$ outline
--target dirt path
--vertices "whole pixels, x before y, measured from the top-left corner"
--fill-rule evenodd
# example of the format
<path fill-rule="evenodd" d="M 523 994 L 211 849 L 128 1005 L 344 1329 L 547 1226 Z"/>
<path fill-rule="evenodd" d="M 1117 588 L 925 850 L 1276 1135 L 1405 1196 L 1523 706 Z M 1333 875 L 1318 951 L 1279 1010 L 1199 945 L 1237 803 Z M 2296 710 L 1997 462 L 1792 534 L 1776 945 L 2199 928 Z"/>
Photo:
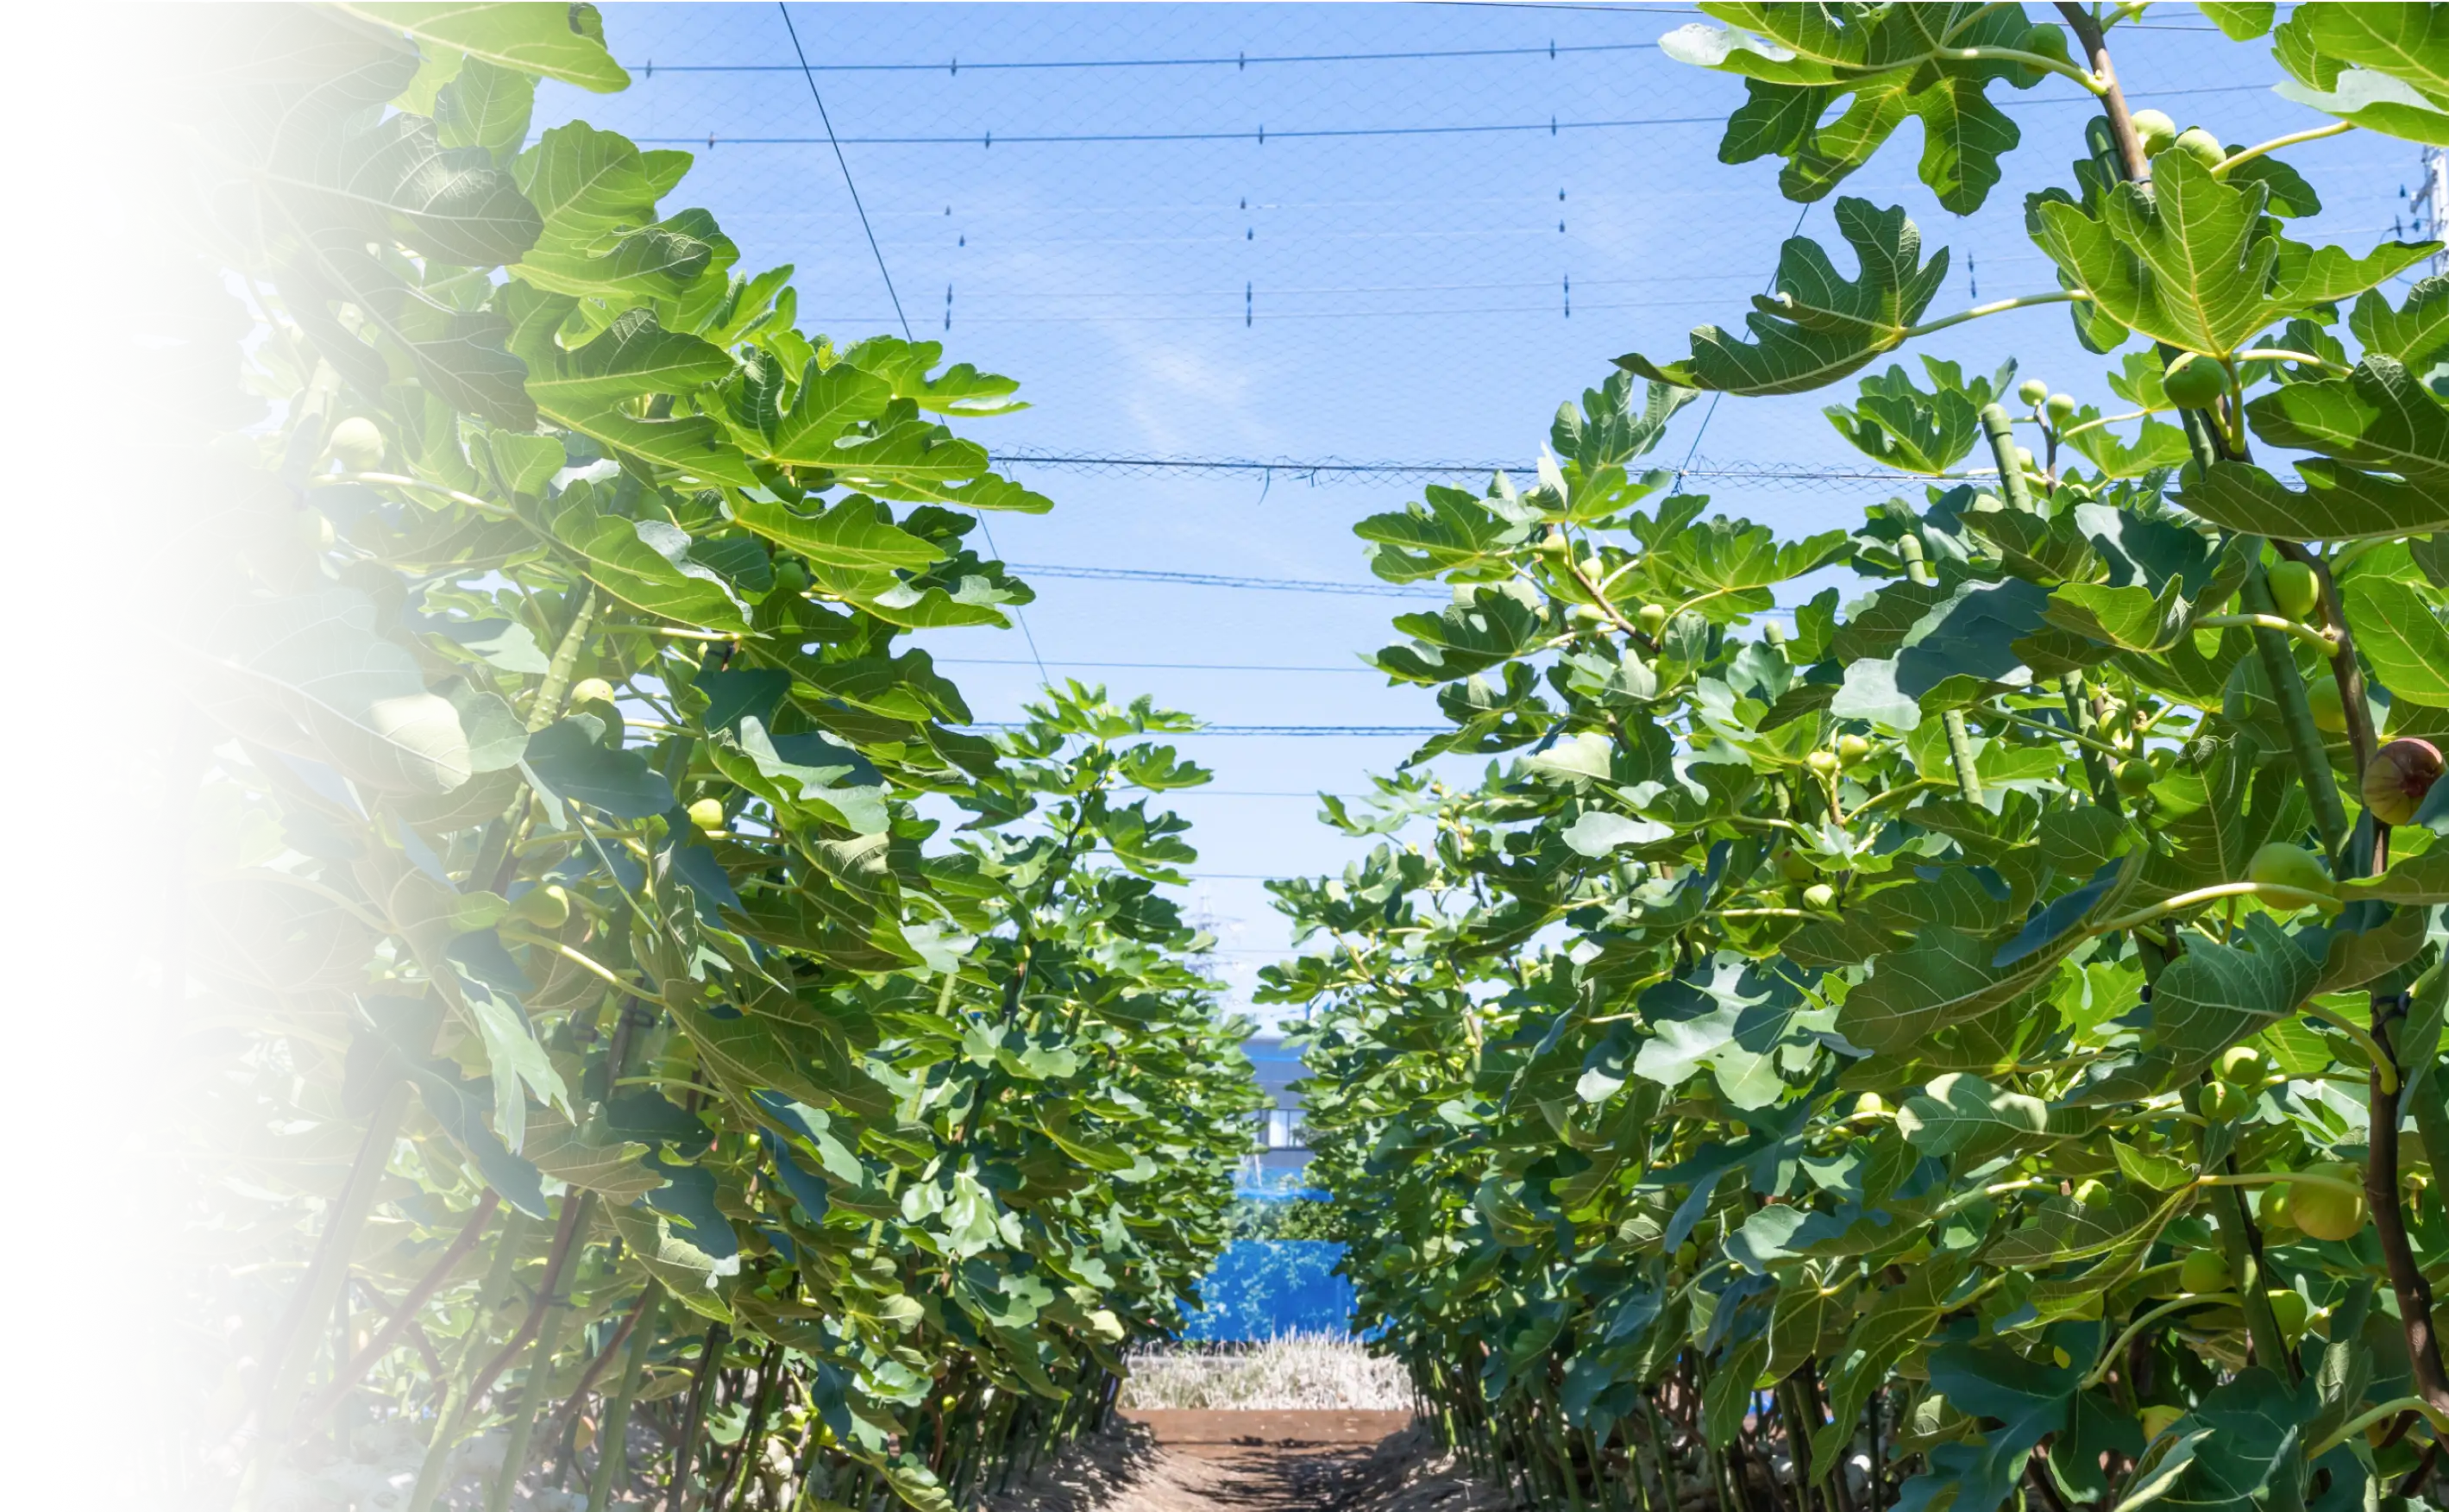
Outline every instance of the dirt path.
<path fill-rule="evenodd" d="M 1033 1484 L 990 1503 L 993 1512 L 1475 1512 L 1494 1504 L 1459 1477 L 1401 1412 L 1329 1410 L 1129 1410 L 1112 1431 L 1081 1447 Z"/>

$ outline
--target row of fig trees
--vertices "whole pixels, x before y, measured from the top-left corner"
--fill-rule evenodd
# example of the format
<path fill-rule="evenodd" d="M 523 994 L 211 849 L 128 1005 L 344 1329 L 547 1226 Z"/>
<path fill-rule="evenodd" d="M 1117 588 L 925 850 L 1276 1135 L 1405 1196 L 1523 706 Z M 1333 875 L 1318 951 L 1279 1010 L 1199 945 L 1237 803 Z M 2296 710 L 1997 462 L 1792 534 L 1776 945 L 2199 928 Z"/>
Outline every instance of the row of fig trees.
<path fill-rule="evenodd" d="M 143 15 L 171 58 L 184 323 L 166 330 L 192 544 L 164 652 L 188 700 L 174 762 L 176 1158 L 193 1186 L 180 1267 L 187 1386 L 173 1416 L 179 1496 L 239 1509 L 962 1506 L 1108 1415 L 1128 1349 L 1176 1333 L 1217 1249 L 1256 1091 L 1167 885 L 1195 857 L 1162 795 L 1208 778 L 1164 742 L 1187 718 L 1077 686 L 1046 690 L 1019 725 L 987 731 L 911 634 L 1005 623 L 1031 593 L 976 545 L 981 509 L 1046 510 L 960 431 L 1016 406 L 1013 382 L 886 335 L 844 345 L 800 328 L 790 268 L 753 272 L 706 211 L 668 207 L 691 163 L 576 121 L 536 129 L 539 79 L 607 92 L 627 84 L 592 5 L 172 7 Z"/>
<path fill-rule="evenodd" d="M 2243 144 L 2127 104 L 2116 44 L 2144 6 L 1705 4 L 1667 54 L 1744 80 L 1720 157 L 1779 160 L 1785 195 L 1819 201 L 1918 120 L 1920 179 L 1950 212 L 1982 205 L 2022 134 L 1998 99 L 2047 83 L 2098 103 L 2023 201 L 2052 279 L 1976 310 L 1934 312 L 1950 265 L 1902 210 L 1839 197 L 1832 217 L 1853 266 L 1798 236 L 1741 327 L 1695 330 L 1688 356 L 1641 356 L 1558 415 L 1535 477 L 1445 490 L 1359 526 L 1381 578 L 1449 584 L 1452 606 L 1400 619 L 1380 668 L 1437 693 L 1454 726 L 1332 825 L 1386 840 L 1340 876 L 1276 885 L 1314 949 L 1270 969 L 1265 996 L 1305 1006 L 1313 1170 L 1342 1209 L 1364 1328 L 1405 1365 L 1451 1441 L 1537 1504 L 1774 1512 L 2374 1508 L 2439 1501 L 2449 1407 L 2435 1293 L 2449 1273 L 2449 1127 L 2439 1072 L 2449 813 L 2439 743 L 2449 728 L 2449 279 L 2411 279 L 2438 245 L 2324 246 L 2292 234 L 2321 204 L 2302 144 L 2356 129 L 2449 145 L 2449 12 L 2422 5 L 2209 5 L 2198 48 L 2266 51 L 2313 126 Z M 1795 541 L 1718 514 L 1642 463 L 1689 399 L 1821 390 L 1861 376 L 1828 419 L 1903 488 L 1854 525 Z M 2034 376 L 1882 357 L 1971 320 L 2064 319 L 2107 362 L 2108 412 Z M 1491 756 L 1477 782 L 1433 779 L 1423 761 Z"/>

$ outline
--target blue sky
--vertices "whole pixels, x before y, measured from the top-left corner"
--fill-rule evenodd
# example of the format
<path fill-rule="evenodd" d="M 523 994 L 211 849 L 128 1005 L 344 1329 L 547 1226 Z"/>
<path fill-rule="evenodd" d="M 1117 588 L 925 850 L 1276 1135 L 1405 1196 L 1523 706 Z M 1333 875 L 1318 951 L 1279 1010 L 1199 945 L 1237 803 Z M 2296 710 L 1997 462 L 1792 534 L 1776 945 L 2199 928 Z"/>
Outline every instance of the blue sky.
<path fill-rule="evenodd" d="M 1826 202 L 1804 210 L 1776 195 L 1774 162 L 1722 165 L 1715 147 L 1741 84 L 1667 61 L 1654 41 L 1698 14 L 1671 6 L 1388 5 L 795 5 L 789 10 L 900 304 L 897 316 L 777 5 L 610 5 L 607 38 L 637 82 L 609 98 L 550 86 L 537 124 L 578 116 L 698 159 L 673 203 L 711 208 L 752 267 L 794 263 L 803 327 L 847 341 L 900 325 L 961 360 L 1017 376 L 1033 409 L 968 431 L 996 452 L 1059 456 L 1529 463 L 1558 403 L 1601 381 L 1618 353 L 1681 355 L 1689 326 L 1738 320 L 1792 229 L 1836 241 Z M 983 719 L 1010 718 L 1047 668 L 1237 725 L 1436 724 L 1433 697 L 1359 668 L 1401 599 L 1028 576 L 1039 594 L 1020 631 L 931 637 Z M 1058 505 L 1051 516 L 990 518 L 994 542 L 1012 563 L 1368 583 L 1353 522 L 1418 497 L 1418 481 L 1012 466 Z M 1235 993 L 1287 940 L 1257 877 L 1339 869 L 1358 847 L 1314 822 L 1313 791 L 1355 792 L 1411 749 L 1403 737 L 1198 737 L 1182 743 L 1220 779 L 1178 801 L 1204 858 L 1189 901 L 1216 922 Z M 1904 206 L 1955 262 L 1933 311 L 2052 286 L 2021 226 L 2022 193 L 2067 178 L 2090 100 L 2058 81 L 2000 97 L 2026 138 L 1981 213 L 1948 217 L 1912 177 L 1919 128 L 1913 125 L 1843 192 Z M 2263 47 L 2227 44 L 2189 7 L 2166 6 L 2116 40 L 2120 72 L 2136 102 L 2247 143 L 2321 121 L 2267 91 L 2279 74 Z M 1668 464 L 1841 468 L 1859 462 L 1819 414 L 1826 394 L 1687 410 L 1660 452 Z M 2362 248 L 2385 237 L 2418 171 L 2412 145 L 2358 132 L 2290 152 L 2328 201 L 2308 234 Z M 2111 398 L 2057 310 L 1973 322 L 1918 349 L 1989 368 L 2007 356 L 2088 402 Z M 1887 491 L 1865 484 L 1695 480 L 1717 507 L 1797 533 L 1848 524 Z"/>
<path fill-rule="evenodd" d="M 912 332 L 1019 381 L 1032 409 L 972 429 L 993 450 L 1048 455 L 1531 462 L 1558 403 L 1599 382 L 1619 352 L 1681 355 L 1689 325 L 1738 318 L 1792 229 L 1835 240 L 1827 202 L 1805 211 L 1776 195 L 1776 163 L 1718 164 L 1716 143 L 1743 85 L 1667 61 L 1654 39 L 1700 16 L 1682 7 L 1390 5 L 793 5 L 794 26 Z M 554 91 L 548 105 L 699 157 L 676 201 L 710 207 L 751 264 L 794 263 L 803 328 L 854 339 L 897 323 L 778 5 L 614 5 L 604 26 L 635 82 L 621 97 Z M 1050 672 L 1159 697 L 1222 724 L 1437 724 L 1434 697 L 1357 669 L 1400 600 L 1036 576 L 1028 634 Z M 1011 562 L 1369 582 L 1351 523 L 1418 496 L 1418 479 L 1310 484 L 1299 476 L 1016 468 L 1056 512 L 989 521 Z M 1316 822 L 1309 792 L 1357 792 L 1412 750 L 1404 737 L 1202 737 L 1183 742 L 1218 781 L 1178 801 L 1203 855 L 1190 901 L 1216 923 L 1235 997 L 1288 938 L 1256 877 L 1338 869 L 1360 848 Z M 1905 207 L 1956 263 L 1935 310 L 2051 286 L 2023 228 L 2023 190 L 2065 180 L 2090 100 L 2056 81 L 2005 98 L 2026 139 L 1979 216 L 1948 217 L 1912 177 L 1921 140 L 1913 124 L 1843 191 Z M 2267 91 L 2276 65 L 2174 4 L 2122 38 L 2115 55 L 2134 98 L 2245 144 L 2320 121 Z M 2419 152 L 2362 132 L 2290 153 L 2330 199 L 2318 229 L 2360 247 L 2387 235 Z M 1856 461 L 1806 395 L 1721 404 L 1696 447 L 1700 462 L 1845 468 Z M 1967 325 L 1924 349 L 1990 368 L 2008 354 L 2085 400 L 2110 397 L 2057 310 Z M 1009 718 L 1039 677 L 1021 634 L 932 637 L 952 666 L 981 718 Z M 1795 533 L 1845 524 L 1887 490 L 1713 484 L 1714 505 Z M 1662 448 L 1668 462 L 1692 454 L 1706 404 L 1694 404 Z"/>

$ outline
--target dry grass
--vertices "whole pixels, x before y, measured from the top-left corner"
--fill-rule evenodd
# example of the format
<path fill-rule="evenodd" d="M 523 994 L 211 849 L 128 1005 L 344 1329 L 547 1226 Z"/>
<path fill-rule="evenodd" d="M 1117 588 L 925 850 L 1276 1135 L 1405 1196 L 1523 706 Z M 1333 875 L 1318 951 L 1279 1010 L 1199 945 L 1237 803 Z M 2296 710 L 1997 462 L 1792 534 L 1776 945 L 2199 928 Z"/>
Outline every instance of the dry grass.
<path fill-rule="evenodd" d="M 1138 1409 L 1306 1409 L 1408 1410 L 1414 1406 L 1410 1384 L 1396 1361 L 1369 1356 L 1360 1342 L 1340 1334 L 1291 1333 L 1240 1351 L 1208 1353 L 1189 1350 L 1144 1350 L 1132 1354 L 1119 1406 Z"/>

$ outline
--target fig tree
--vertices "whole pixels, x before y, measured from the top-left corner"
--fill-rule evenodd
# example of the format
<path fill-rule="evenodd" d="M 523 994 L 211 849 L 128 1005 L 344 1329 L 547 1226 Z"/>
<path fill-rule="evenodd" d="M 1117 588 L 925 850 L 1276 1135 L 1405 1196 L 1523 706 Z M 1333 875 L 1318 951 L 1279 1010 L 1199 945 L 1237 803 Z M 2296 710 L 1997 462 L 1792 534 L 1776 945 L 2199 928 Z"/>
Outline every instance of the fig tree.
<path fill-rule="evenodd" d="M 2414 737 L 2400 737 L 2384 744 L 2364 770 L 2362 781 L 2362 800 L 2376 821 L 2390 825 L 2409 824 L 2442 774 L 2443 761 L 2439 749 L 2429 741 Z"/>
<path fill-rule="evenodd" d="M 365 472 L 378 469 L 383 460 L 385 446 L 381 431 L 371 421 L 359 415 L 341 420 L 335 428 L 328 442 L 328 453 L 350 472 Z"/>

